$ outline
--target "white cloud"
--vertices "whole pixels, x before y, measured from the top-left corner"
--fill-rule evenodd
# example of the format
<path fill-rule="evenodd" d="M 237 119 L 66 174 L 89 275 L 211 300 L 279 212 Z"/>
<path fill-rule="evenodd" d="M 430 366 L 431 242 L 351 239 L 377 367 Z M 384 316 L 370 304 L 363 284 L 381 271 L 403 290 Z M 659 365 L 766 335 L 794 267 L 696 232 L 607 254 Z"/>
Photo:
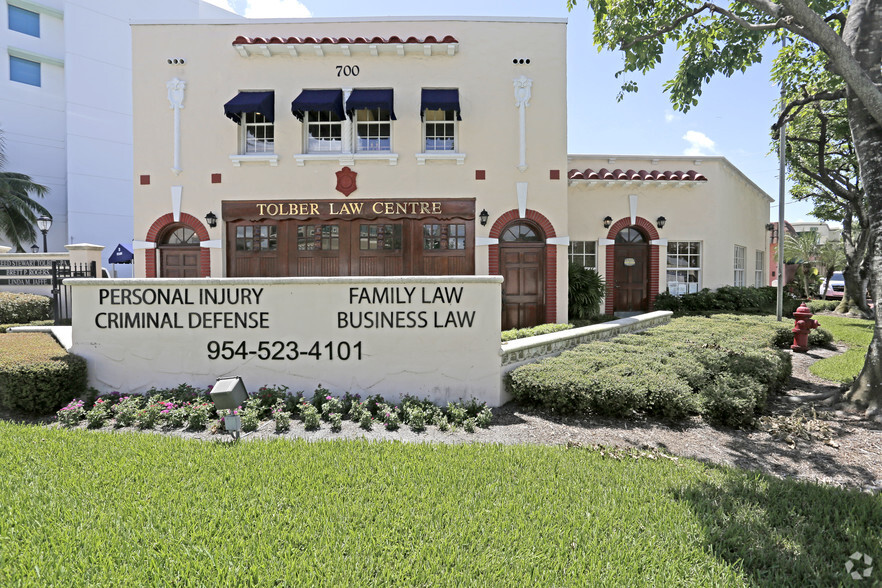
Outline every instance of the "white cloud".
<path fill-rule="evenodd" d="M 667 111 L 664 116 L 665 120 L 666 123 L 670 123 L 676 120 L 679 120 L 681 117 L 672 111 Z"/>
<path fill-rule="evenodd" d="M 311 16 L 311 13 L 307 7 L 297 0 L 248 0 L 243 16 L 250 18 L 307 18 Z"/>
<path fill-rule="evenodd" d="M 694 156 L 711 155 L 716 153 L 715 147 L 715 142 L 708 137 L 704 133 L 697 131 L 689 130 L 682 138 L 691 145 L 684 150 L 683 154 L 689 156 Z"/>

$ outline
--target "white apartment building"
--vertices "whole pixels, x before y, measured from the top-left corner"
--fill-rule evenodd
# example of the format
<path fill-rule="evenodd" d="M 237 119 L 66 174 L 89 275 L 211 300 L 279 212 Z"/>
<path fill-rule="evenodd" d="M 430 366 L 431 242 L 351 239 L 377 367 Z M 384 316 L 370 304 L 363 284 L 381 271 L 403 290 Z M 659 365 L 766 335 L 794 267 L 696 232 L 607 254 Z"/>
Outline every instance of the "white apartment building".
<path fill-rule="evenodd" d="M 119 242 L 129 247 L 133 239 L 132 166 L 132 66 L 130 22 L 137 19 L 178 18 L 195 19 L 235 19 L 239 16 L 198 0 L 6 0 L 0 11 L 0 114 L 0 124 L 6 141 L 7 170 L 25 173 L 50 189 L 42 203 L 52 214 L 53 224 L 48 234 L 49 251 L 64 251 L 64 244 L 89 242 L 104 245 L 104 263 Z M 120 275 L 131 275 L 130 266 L 116 266 Z"/>

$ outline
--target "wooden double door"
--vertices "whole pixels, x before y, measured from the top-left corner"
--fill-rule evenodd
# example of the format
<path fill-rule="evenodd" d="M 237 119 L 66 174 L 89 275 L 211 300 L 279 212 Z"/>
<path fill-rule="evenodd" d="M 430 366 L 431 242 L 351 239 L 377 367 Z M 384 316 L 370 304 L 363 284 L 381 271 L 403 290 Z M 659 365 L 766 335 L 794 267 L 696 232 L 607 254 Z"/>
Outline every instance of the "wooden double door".
<path fill-rule="evenodd" d="M 424 219 L 328 220 L 237 221 L 228 224 L 228 275 L 232 277 L 289 276 L 309 277 L 316 276 L 474 275 L 474 222 L 467 219 Z"/>

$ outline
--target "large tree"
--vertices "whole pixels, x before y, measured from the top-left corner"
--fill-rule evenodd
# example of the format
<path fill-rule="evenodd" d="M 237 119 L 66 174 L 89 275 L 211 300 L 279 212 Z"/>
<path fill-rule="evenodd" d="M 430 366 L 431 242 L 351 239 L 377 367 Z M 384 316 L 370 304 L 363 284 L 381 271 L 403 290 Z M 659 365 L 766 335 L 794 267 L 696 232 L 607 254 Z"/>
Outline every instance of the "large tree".
<path fill-rule="evenodd" d="M 877 307 L 882 297 L 882 266 L 882 97 L 882 0 L 742 0 L 723 5 L 691 0 L 585 0 L 595 17 L 594 42 L 601 47 L 622 51 L 624 60 L 621 74 L 646 73 L 660 63 L 666 43 L 674 43 L 681 52 L 680 64 L 675 76 L 664 85 L 675 107 L 684 111 L 696 103 L 703 87 L 715 74 L 731 75 L 761 61 L 763 48 L 770 42 L 786 36 L 803 40 L 823 54 L 825 70 L 840 80 L 845 98 L 847 120 L 858 164 L 860 182 L 866 195 L 872 296 Z M 861 373 L 847 394 L 848 399 L 875 412 L 882 411 L 882 313 L 876 312 L 874 335 Z M 636 82 L 626 78 L 622 89 L 636 91 Z M 577 0 L 567 0 L 570 10 Z"/>
<path fill-rule="evenodd" d="M 0 237 L 5 238 L 19 253 L 24 251 L 23 244 L 36 242 L 36 223 L 38 216 L 45 215 L 50 216 L 48 210 L 32 198 L 31 194 L 42 198 L 48 191 L 48 187 L 33 182 L 30 176 L 23 174 L 4 170 L 6 164 L 5 147 L 5 141 L 1 130 L 0 133 Z"/>
<path fill-rule="evenodd" d="M 843 270 L 846 290 L 837 311 L 854 313 L 865 318 L 873 318 L 866 299 L 871 259 L 870 236 L 866 196 L 861 185 L 857 158 L 849 129 L 844 85 L 841 78 L 830 73 L 825 54 L 803 39 L 798 38 L 780 52 L 773 67 L 773 79 L 783 87 L 782 113 L 772 128 L 777 141 L 782 124 L 787 128 L 786 157 L 788 176 L 792 181 L 791 196 L 798 200 L 810 200 L 815 204 L 811 214 L 822 220 L 842 222 L 842 253 L 846 261 L 835 268 Z M 832 273 L 832 267 L 827 267 L 827 279 Z"/>

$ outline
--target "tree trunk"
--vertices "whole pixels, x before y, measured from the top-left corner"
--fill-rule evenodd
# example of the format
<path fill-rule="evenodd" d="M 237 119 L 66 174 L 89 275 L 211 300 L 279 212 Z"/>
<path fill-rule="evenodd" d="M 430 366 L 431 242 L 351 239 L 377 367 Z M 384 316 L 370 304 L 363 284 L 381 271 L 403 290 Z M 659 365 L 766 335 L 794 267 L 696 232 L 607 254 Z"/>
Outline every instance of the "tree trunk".
<path fill-rule="evenodd" d="M 870 259 L 868 253 L 868 246 L 870 235 L 868 224 L 863 213 L 858 214 L 859 230 L 855 234 L 853 217 L 856 211 L 853 204 L 849 203 L 846 208 L 846 213 L 843 219 L 842 239 L 843 239 L 846 262 L 843 272 L 845 287 L 842 300 L 835 311 L 844 314 L 853 314 L 865 319 L 873 319 L 873 314 L 867 304 L 866 296 L 867 288 L 867 270 Z"/>
<path fill-rule="evenodd" d="M 849 125 L 859 165 L 861 181 L 866 194 L 869 237 L 871 297 L 876 308 L 882 300 L 882 278 L 882 219 L 882 128 L 849 86 L 847 94 L 847 106 Z M 878 66 L 882 58 L 882 45 L 879 41 L 882 36 L 882 3 L 870 1 L 852 5 L 843 30 L 842 38 L 871 80 L 878 88 L 882 83 L 882 69 Z M 845 397 L 849 400 L 875 414 L 882 411 L 882 312 L 876 311 L 874 329 L 863 369 Z"/>

